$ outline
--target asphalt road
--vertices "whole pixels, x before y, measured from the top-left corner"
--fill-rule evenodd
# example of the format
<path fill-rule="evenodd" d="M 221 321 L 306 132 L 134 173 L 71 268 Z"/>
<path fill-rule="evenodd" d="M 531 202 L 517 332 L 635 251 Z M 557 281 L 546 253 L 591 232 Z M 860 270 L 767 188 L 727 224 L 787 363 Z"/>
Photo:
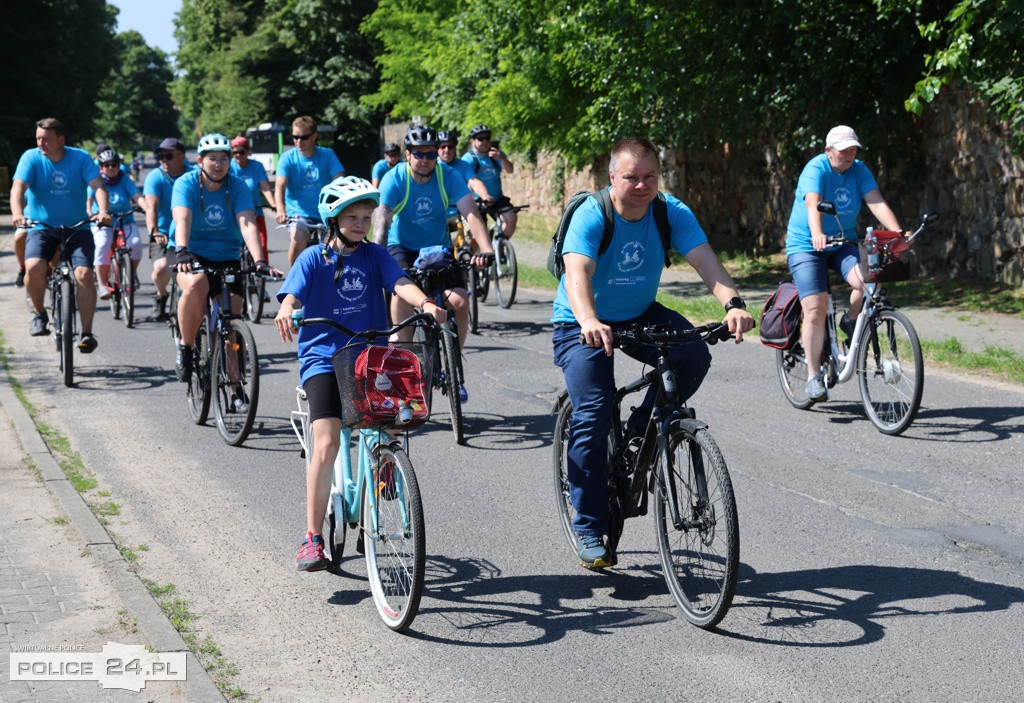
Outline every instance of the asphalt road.
<path fill-rule="evenodd" d="M 409 635 L 394 635 L 382 625 L 371 602 L 361 557 L 347 554 L 340 574 L 296 572 L 293 561 L 304 531 L 304 466 L 287 419 L 298 377 L 294 346 L 282 344 L 269 323 L 254 326 L 262 362 L 258 424 L 242 449 L 225 446 L 212 424 L 198 428 L 189 421 L 182 385 L 174 381 L 171 336 L 164 324 L 144 321 L 129 331 L 101 305 L 95 329 L 101 345 L 93 355 L 77 357 L 76 388 L 62 387 L 52 341 L 28 336 L 21 290 L 14 289 L 11 258 L 3 257 L 0 314 L 14 376 L 24 385 L 40 420 L 61 429 L 121 511 L 107 526 L 122 545 L 142 545 L 140 575 L 161 584 L 172 583 L 198 617 L 196 624 L 240 670 L 235 683 L 263 701 L 323 700 L 329 689 L 345 700 L 505 701 L 710 699 L 760 701 L 1015 700 L 1021 688 L 1018 639 L 1024 623 L 1024 504 L 1020 499 L 1024 394 L 1005 385 L 976 383 L 928 370 L 922 411 L 903 438 L 881 436 L 865 418 L 853 383 L 841 387 L 829 403 L 804 413 L 788 406 L 775 380 L 773 354 L 755 341 L 714 347 L 714 365 L 694 404 L 720 444 L 733 476 L 740 513 L 742 567 L 736 600 L 717 633 L 702 632 L 681 620 L 661 578 L 653 526 L 646 517 L 628 522 L 618 569 L 595 575 L 578 567 L 557 525 L 551 471 L 551 403 L 562 381 L 551 361 L 548 294 L 524 292 L 510 312 L 484 305 L 482 334 L 468 343 L 467 447 L 454 446 L 444 407 L 414 436 L 411 451 L 425 502 L 428 556 L 425 597 Z M 283 261 L 281 232 L 272 235 L 272 259 Z M 620 381 L 636 367 L 622 366 Z"/>

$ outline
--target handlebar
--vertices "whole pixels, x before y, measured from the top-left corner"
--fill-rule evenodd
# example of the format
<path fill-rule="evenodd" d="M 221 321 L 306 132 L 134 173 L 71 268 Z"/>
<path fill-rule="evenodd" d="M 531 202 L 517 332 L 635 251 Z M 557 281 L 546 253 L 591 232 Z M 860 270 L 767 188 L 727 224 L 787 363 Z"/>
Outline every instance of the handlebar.
<path fill-rule="evenodd" d="M 518 212 L 529 208 L 530 204 L 516 205 L 512 205 L 498 209 L 494 202 L 490 205 L 485 205 L 481 203 L 481 209 L 493 218 L 495 215 L 510 212 Z"/>
<path fill-rule="evenodd" d="M 232 274 L 245 276 L 256 272 L 256 265 L 246 267 L 236 266 L 214 267 L 209 266 L 205 267 L 200 264 L 195 264 L 189 271 L 185 272 L 190 274 L 207 273 L 222 276 L 228 274 Z M 282 280 L 280 278 L 269 274 L 262 274 L 263 278 L 270 281 Z M 179 272 L 177 263 L 167 267 L 176 273 Z"/>
<path fill-rule="evenodd" d="M 358 337 L 371 341 L 377 338 L 390 336 L 400 330 L 419 322 L 425 322 L 429 327 L 437 324 L 431 315 L 424 313 L 416 313 L 386 329 L 380 330 L 371 329 L 358 332 L 354 332 L 342 324 L 330 318 L 304 318 L 303 310 L 297 310 L 292 313 L 292 322 L 295 327 L 300 327 L 317 324 L 327 325 L 351 337 Z"/>
<path fill-rule="evenodd" d="M 698 338 L 710 345 L 714 345 L 721 341 L 727 341 L 733 337 L 725 323 L 715 322 L 687 330 L 680 330 L 668 324 L 637 325 L 617 330 L 613 329 L 613 345 L 620 348 L 645 344 L 660 345 L 667 345 L 693 342 Z M 579 338 L 580 344 L 586 344 L 585 337 L 581 333 Z"/>
<path fill-rule="evenodd" d="M 66 225 L 54 226 L 41 221 L 26 219 L 23 226 L 27 229 L 35 227 L 39 227 L 52 230 L 77 230 L 82 227 L 82 225 L 88 224 L 92 221 L 90 216 L 72 225 Z"/>
<path fill-rule="evenodd" d="M 836 218 L 837 223 L 840 227 L 840 235 L 827 236 L 826 245 L 842 244 L 846 242 L 845 235 L 834 204 L 830 201 L 820 201 L 816 207 L 820 213 L 831 215 Z M 937 221 L 939 217 L 937 213 L 926 213 L 922 217 L 917 229 L 908 235 L 906 230 L 901 230 L 901 234 L 905 236 L 905 241 L 909 244 L 913 239 L 925 229 L 933 224 Z"/>

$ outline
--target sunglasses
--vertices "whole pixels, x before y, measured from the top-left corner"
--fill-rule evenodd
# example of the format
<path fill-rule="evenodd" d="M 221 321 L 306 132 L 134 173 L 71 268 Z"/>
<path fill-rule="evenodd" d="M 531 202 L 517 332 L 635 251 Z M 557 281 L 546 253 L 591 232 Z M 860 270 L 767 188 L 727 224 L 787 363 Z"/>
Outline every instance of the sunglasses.
<path fill-rule="evenodd" d="M 246 153 L 246 151 L 241 149 L 237 150 L 232 150 L 232 153 L 236 155 L 241 155 Z"/>
<path fill-rule="evenodd" d="M 162 162 L 163 161 L 169 161 L 173 159 L 175 155 L 167 152 L 164 152 L 156 156 L 157 160 Z"/>
<path fill-rule="evenodd" d="M 410 151 L 411 154 L 418 159 L 425 160 L 435 160 L 438 158 L 438 154 L 436 151 L 426 152 L 414 151 Z"/>
<path fill-rule="evenodd" d="M 303 141 L 308 139 L 312 137 L 317 132 L 312 132 L 304 135 L 294 134 L 292 136 L 293 140 L 298 141 Z"/>
<path fill-rule="evenodd" d="M 100 168 L 107 167 L 118 167 L 119 163 L 117 162 L 111 161 L 109 162 L 105 162 L 100 164 Z"/>
<path fill-rule="evenodd" d="M 478 135 L 472 138 L 475 140 L 482 141 L 490 141 L 491 137 L 488 133 L 483 135 Z"/>

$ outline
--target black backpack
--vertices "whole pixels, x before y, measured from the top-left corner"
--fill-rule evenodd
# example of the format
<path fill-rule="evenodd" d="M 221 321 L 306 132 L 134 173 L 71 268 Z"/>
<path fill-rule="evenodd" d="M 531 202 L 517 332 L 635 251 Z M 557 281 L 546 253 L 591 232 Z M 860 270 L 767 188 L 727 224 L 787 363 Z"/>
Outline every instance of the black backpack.
<path fill-rule="evenodd" d="M 771 295 L 763 306 L 759 326 L 759 333 L 762 344 L 778 349 L 789 349 L 799 340 L 801 316 L 802 310 L 797 289 L 793 282 L 785 282 L 780 285 L 776 292 Z"/>
<path fill-rule="evenodd" d="M 598 256 L 604 253 L 610 245 L 614 229 L 614 221 L 613 208 L 608 190 L 603 188 L 593 193 L 585 190 L 575 193 L 569 200 L 564 210 L 555 233 L 548 254 L 547 269 L 559 281 L 564 273 L 564 265 L 562 254 L 565 236 L 573 215 L 580 205 L 593 195 L 600 204 L 604 217 L 604 229 L 598 252 Z M 659 192 L 652 205 L 655 222 L 659 233 L 664 253 L 666 267 L 670 267 L 671 227 L 668 220 L 666 200 L 663 193 Z"/>

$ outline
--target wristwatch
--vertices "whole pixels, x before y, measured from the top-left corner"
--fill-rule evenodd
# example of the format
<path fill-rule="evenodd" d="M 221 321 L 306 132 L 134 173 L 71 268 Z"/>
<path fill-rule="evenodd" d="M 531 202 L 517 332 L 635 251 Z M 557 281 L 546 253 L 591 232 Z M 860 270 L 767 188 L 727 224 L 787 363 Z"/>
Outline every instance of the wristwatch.
<path fill-rule="evenodd" d="M 746 309 L 746 303 L 740 297 L 736 296 L 725 303 L 724 308 L 726 313 L 735 308 Z"/>

